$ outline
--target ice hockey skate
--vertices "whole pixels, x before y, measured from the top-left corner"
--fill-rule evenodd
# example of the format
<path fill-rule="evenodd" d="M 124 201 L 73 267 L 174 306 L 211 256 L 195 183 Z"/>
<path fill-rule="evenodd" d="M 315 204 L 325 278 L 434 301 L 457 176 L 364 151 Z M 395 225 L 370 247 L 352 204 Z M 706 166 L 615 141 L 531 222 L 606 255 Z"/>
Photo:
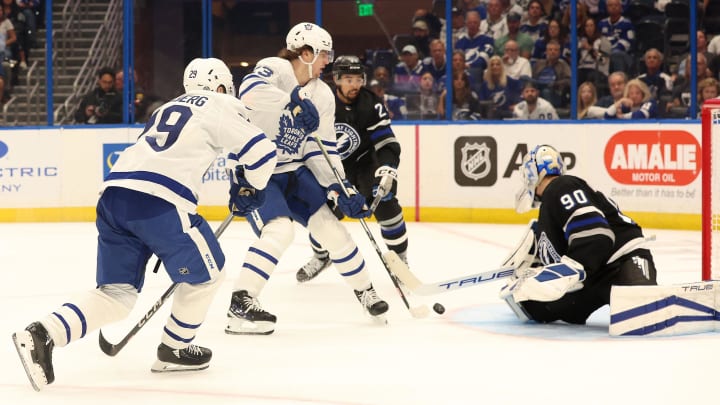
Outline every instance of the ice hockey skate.
<path fill-rule="evenodd" d="M 13 340 L 28 377 L 33 387 L 36 391 L 40 391 L 45 385 L 51 384 L 54 380 L 54 374 L 52 362 L 52 351 L 54 347 L 54 343 L 44 326 L 39 322 L 34 322 L 28 326 L 25 330 L 13 334 Z"/>
<path fill-rule="evenodd" d="M 388 304 L 378 296 L 372 285 L 370 287 L 362 291 L 354 290 L 355 294 L 358 300 L 363 306 L 366 311 L 370 314 L 373 320 L 381 324 L 387 323 L 385 315 L 389 308 Z"/>
<path fill-rule="evenodd" d="M 202 370 L 209 367 L 209 363 L 212 357 L 212 353 L 210 349 L 195 345 L 191 345 L 183 349 L 174 349 L 162 343 L 158 346 L 157 353 L 157 359 L 150 369 L 155 373 L 185 371 Z"/>
<path fill-rule="evenodd" d="M 328 252 L 324 252 L 320 254 L 317 253 L 311 258 L 309 262 L 304 265 L 296 274 L 296 278 L 298 282 L 302 283 L 310 280 L 314 278 L 318 275 L 325 269 L 329 267 L 332 262 L 329 256 Z"/>
<path fill-rule="evenodd" d="M 274 332 L 274 326 L 276 322 L 276 316 L 262 309 L 258 300 L 252 297 L 244 290 L 233 292 L 231 300 L 231 304 L 227 314 L 228 320 L 228 324 L 225 330 L 226 334 L 234 334 L 238 335 L 245 334 L 254 334 L 267 335 Z"/>

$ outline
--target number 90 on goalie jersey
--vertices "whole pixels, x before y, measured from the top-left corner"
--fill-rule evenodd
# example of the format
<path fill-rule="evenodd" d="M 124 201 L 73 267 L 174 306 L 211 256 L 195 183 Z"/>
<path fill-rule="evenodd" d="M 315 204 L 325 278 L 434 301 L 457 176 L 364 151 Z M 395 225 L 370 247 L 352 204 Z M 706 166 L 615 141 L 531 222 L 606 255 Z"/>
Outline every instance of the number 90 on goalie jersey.
<path fill-rule="evenodd" d="M 610 318 L 609 335 L 614 336 L 638 336 L 642 335 L 665 336 L 692 334 L 717 331 L 720 326 L 720 282 L 715 281 L 693 283 L 665 286 L 613 286 L 611 291 L 610 304 Z"/>

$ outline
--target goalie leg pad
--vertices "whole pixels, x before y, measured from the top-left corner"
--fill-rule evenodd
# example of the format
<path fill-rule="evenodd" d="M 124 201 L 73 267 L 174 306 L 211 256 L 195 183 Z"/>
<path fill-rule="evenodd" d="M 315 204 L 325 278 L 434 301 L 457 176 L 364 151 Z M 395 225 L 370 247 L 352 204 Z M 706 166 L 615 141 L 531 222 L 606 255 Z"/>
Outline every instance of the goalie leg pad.
<path fill-rule="evenodd" d="M 610 306 L 610 323 L 609 332 L 611 336 L 625 336 L 642 335 L 665 336 L 691 334 L 716 331 L 719 325 L 720 297 L 720 282 L 716 281 L 692 283 L 668 286 L 613 286 L 611 291 Z"/>

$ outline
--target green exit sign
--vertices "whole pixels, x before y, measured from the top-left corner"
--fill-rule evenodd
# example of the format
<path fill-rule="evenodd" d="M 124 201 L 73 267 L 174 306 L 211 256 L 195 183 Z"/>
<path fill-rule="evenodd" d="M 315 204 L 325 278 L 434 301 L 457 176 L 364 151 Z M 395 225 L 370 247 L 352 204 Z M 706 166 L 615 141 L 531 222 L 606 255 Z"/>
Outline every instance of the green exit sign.
<path fill-rule="evenodd" d="M 363 17 L 368 16 L 372 16 L 374 13 L 374 6 L 372 3 L 368 4 L 364 4 L 358 3 L 358 16 Z"/>

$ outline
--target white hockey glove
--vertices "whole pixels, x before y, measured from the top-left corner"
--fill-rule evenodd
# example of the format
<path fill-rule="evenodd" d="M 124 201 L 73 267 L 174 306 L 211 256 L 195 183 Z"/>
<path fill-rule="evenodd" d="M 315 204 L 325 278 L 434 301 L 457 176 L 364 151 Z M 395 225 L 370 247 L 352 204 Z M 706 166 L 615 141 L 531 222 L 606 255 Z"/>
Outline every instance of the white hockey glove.
<path fill-rule="evenodd" d="M 531 300 L 535 301 L 548 302 L 555 301 L 563 297 L 565 294 L 579 290 L 584 287 L 582 283 L 586 278 L 586 274 L 582 265 L 567 256 L 563 256 L 560 262 L 542 267 L 530 268 L 525 276 L 511 279 L 500 291 L 500 297 L 506 299 L 508 295 L 512 295 L 515 301 L 519 302 Z"/>
<path fill-rule="evenodd" d="M 397 170 L 389 165 L 383 165 L 376 170 L 374 174 L 375 177 L 372 192 L 373 197 L 380 195 L 381 201 L 387 201 L 392 199 L 397 190 Z"/>

